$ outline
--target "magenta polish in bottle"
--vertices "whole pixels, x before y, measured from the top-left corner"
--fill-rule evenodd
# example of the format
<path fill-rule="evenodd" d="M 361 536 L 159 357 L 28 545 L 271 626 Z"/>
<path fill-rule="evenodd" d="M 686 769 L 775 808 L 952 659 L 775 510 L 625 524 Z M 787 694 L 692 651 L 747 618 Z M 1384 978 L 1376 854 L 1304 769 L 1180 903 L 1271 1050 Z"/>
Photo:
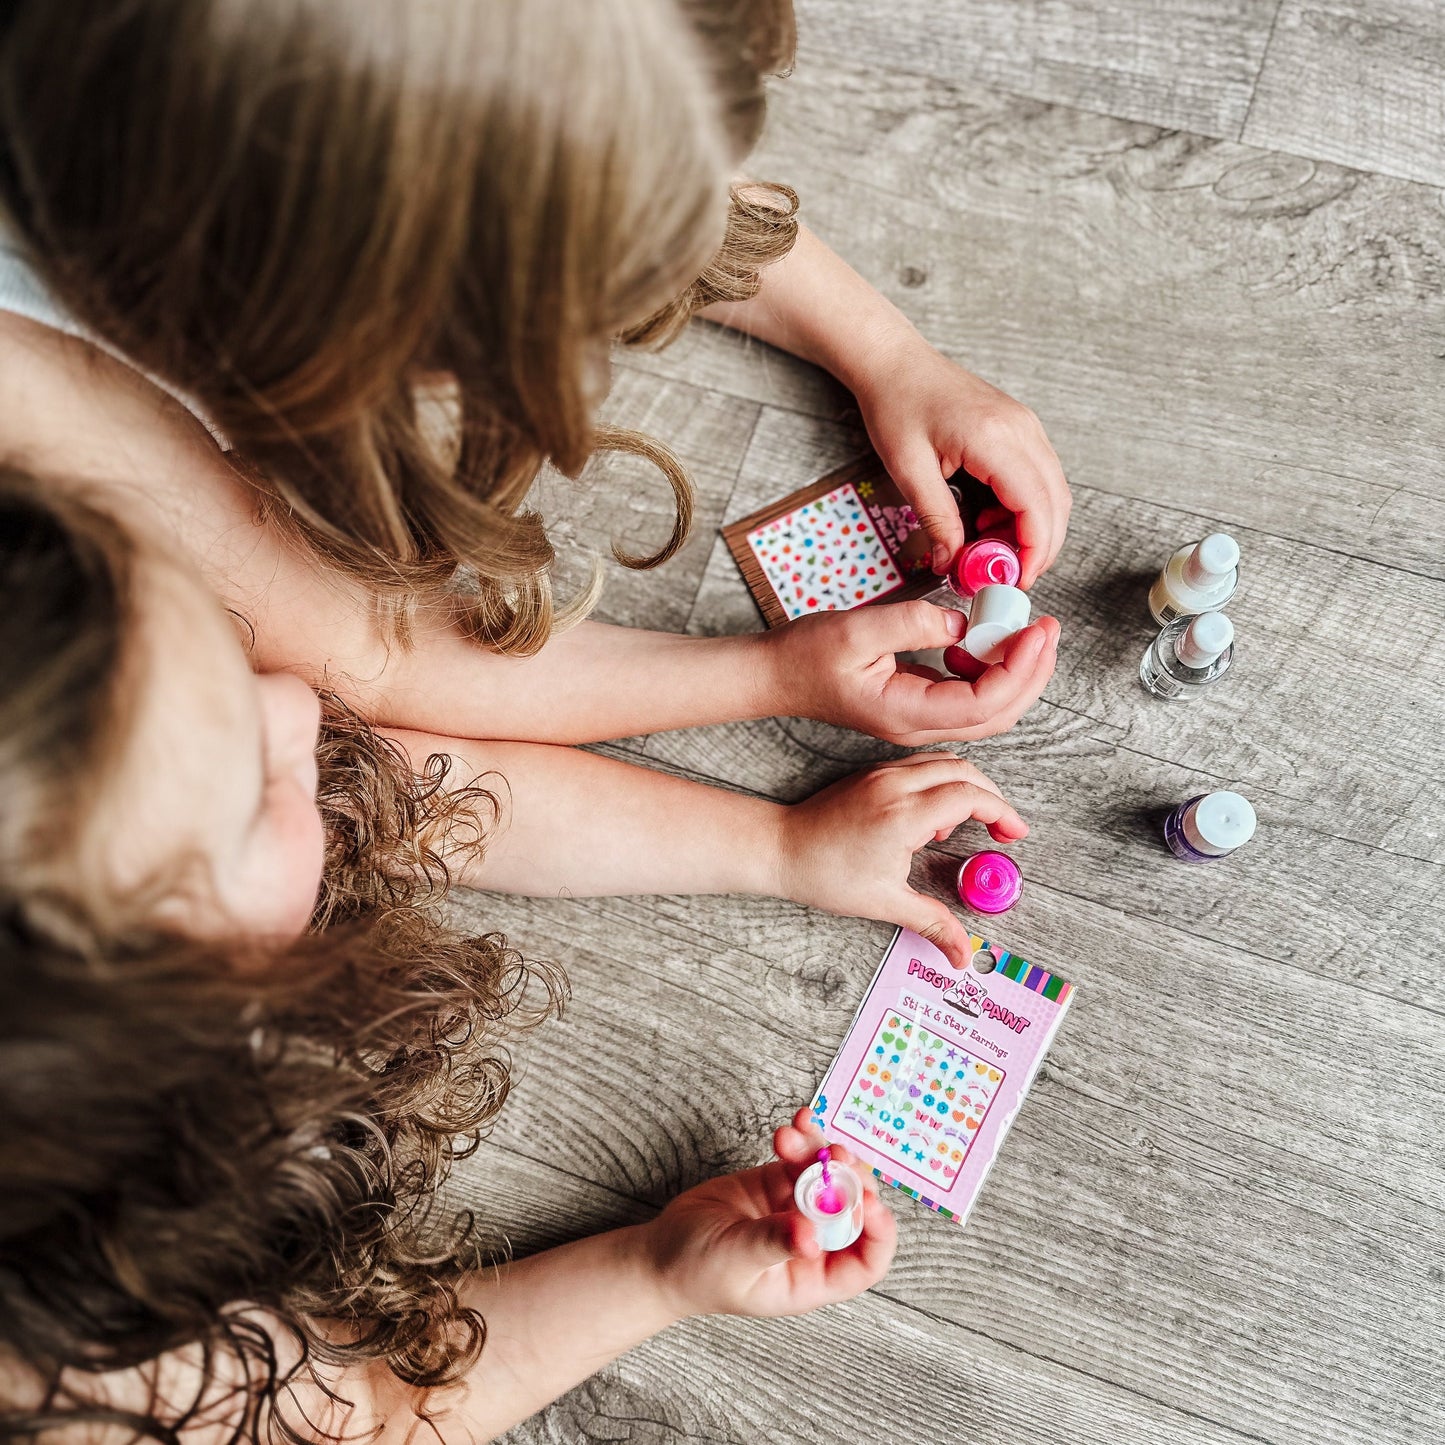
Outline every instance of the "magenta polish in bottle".
<path fill-rule="evenodd" d="M 1214 533 L 1176 551 L 1165 565 L 1149 592 L 1149 609 L 1155 621 L 1162 626 L 1181 617 L 1219 609 L 1229 601 L 1237 588 L 1240 550 L 1234 539 L 1223 533 Z"/>
<path fill-rule="evenodd" d="M 1258 822 L 1253 807 L 1241 794 L 1222 790 L 1193 797 L 1178 805 L 1165 821 L 1163 832 L 1166 844 L 1176 857 L 1188 863 L 1205 863 L 1227 856 L 1252 838 Z"/>
<path fill-rule="evenodd" d="M 1007 542 L 999 538 L 985 537 L 966 545 L 958 555 L 948 572 L 947 586 L 959 597 L 970 601 L 984 586 L 995 585 L 1016 586 L 1022 573 L 1017 551 Z"/>
<path fill-rule="evenodd" d="M 1018 901 L 1022 891 L 1022 875 L 1018 865 L 1006 854 L 993 850 L 986 850 L 974 854 L 964 861 L 959 870 L 957 888 L 960 900 L 973 911 L 986 914 L 997 914 L 1008 910 Z"/>
<path fill-rule="evenodd" d="M 1178 618 L 1164 626 L 1140 660 L 1139 674 L 1141 685 L 1153 696 L 1173 700 L 1192 700 L 1205 688 L 1220 679 L 1231 665 L 1234 654 L 1232 622 L 1221 612 L 1206 612 L 1195 616 Z"/>
<path fill-rule="evenodd" d="M 814 1226 L 820 1248 L 828 1253 L 848 1248 L 863 1232 L 864 1192 L 856 1172 L 846 1163 L 831 1161 L 828 1148 L 819 1151 L 818 1161 L 804 1170 L 796 1181 L 794 1195 L 797 1208 Z"/>

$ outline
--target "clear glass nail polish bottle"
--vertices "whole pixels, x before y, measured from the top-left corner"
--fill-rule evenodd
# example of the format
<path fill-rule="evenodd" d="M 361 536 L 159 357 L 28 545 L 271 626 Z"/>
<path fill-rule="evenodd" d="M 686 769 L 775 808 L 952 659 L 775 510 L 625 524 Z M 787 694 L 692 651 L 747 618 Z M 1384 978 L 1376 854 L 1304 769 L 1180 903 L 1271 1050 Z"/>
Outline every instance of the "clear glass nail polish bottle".
<path fill-rule="evenodd" d="M 1143 656 L 1139 670 L 1141 685 L 1153 696 L 1174 700 L 1189 700 L 1225 674 L 1233 660 L 1233 626 L 1222 612 L 1207 612 L 1196 616 L 1179 618 L 1165 626 Z"/>

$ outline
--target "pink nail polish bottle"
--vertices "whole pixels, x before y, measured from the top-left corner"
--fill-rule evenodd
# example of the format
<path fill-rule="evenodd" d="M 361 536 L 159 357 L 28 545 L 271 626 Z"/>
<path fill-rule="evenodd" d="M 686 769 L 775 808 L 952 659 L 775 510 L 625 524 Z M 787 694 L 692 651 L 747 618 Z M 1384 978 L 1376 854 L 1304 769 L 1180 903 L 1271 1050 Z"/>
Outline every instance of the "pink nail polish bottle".
<path fill-rule="evenodd" d="M 1000 538 L 981 538 L 964 547 L 949 570 L 948 585 L 955 594 L 966 600 L 971 598 L 982 588 L 989 585 L 1016 586 L 1022 573 L 1017 551 Z"/>
<path fill-rule="evenodd" d="M 1007 855 L 994 850 L 985 850 L 970 856 L 960 867 L 957 885 L 959 897 L 966 906 L 975 912 L 993 914 L 1005 912 L 1018 901 L 1022 890 L 1022 876 L 1018 865 Z"/>
<path fill-rule="evenodd" d="M 847 1249 L 861 1234 L 863 1229 L 864 1197 L 861 1182 L 853 1169 L 844 1163 L 833 1164 L 830 1169 L 821 1162 L 809 1166 L 798 1178 L 795 1185 L 795 1203 L 802 1214 L 813 1223 L 820 1248 L 827 1252 Z"/>

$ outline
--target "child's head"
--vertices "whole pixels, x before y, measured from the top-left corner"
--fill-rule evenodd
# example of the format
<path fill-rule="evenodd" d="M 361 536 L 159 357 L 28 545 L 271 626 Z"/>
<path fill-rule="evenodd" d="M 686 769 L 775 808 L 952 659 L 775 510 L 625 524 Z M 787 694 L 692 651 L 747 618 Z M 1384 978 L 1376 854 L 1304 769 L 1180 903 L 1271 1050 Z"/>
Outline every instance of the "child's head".
<path fill-rule="evenodd" d="M 244 936 L 286 942 L 303 932 L 317 903 L 325 845 L 316 795 L 319 699 L 294 676 L 252 674 L 235 624 L 192 570 L 153 545 L 133 541 L 108 515 L 81 502 L 64 500 L 13 474 L 0 481 L 0 652 L 6 659 L 5 692 L 0 701 L 0 879 L 13 900 L 103 938 L 154 928 L 195 937 Z"/>
<path fill-rule="evenodd" d="M 561 991 L 547 970 L 540 1004 L 527 989 L 528 970 L 500 935 L 467 936 L 445 926 L 429 907 L 446 880 L 434 843 L 479 839 L 491 800 L 477 789 L 443 795 L 439 768 L 417 778 L 398 754 L 329 703 L 318 746 L 318 697 L 296 680 L 251 677 L 233 624 L 190 574 L 133 539 L 102 512 L 14 473 L 0 473 L 0 937 L 0 1368 L 15 1355 L 47 1382 L 64 1368 L 117 1369 L 197 1339 L 245 1355 L 263 1398 L 276 1382 L 262 1335 L 247 1335 L 230 1308 L 246 1300 L 290 1323 L 317 1352 L 330 1349 L 307 1321 L 332 1315 L 359 1326 L 349 1358 L 382 1358 L 408 1378 L 446 1372 L 476 1352 L 480 1323 L 457 1306 L 447 1270 L 473 1257 L 467 1229 L 444 1222 L 439 1240 L 430 1198 L 465 1136 L 496 1114 L 509 1084 L 503 1037 L 546 1013 Z"/>
<path fill-rule="evenodd" d="M 486 642 L 517 651 L 540 646 L 550 626 L 549 545 L 538 518 L 517 510 L 544 457 L 574 476 L 599 442 L 638 451 L 663 465 L 679 492 L 679 530 L 663 552 L 680 545 L 686 481 L 667 452 L 596 426 L 610 340 L 624 334 L 662 341 L 699 305 L 753 294 L 761 266 L 792 244 L 792 209 L 729 197 L 729 181 L 762 127 L 762 75 L 784 63 L 792 44 L 790 0 L 129 0 L 119 11 L 111 0 L 20 0 L 0 41 L 0 197 L 59 295 L 100 335 L 201 403 L 246 458 L 259 465 L 314 545 L 396 595 L 442 586 L 460 559 L 483 576 L 471 626 Z M 418 410 L 417 392 L 430 386 L 444 404 Z"/>

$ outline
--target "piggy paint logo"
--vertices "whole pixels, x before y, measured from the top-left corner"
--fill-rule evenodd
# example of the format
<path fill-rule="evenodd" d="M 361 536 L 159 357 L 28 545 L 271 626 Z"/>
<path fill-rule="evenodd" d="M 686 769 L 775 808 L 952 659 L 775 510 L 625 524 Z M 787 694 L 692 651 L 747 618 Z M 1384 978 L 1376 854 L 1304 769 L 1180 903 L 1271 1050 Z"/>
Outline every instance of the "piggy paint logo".
<path fill-rule="evenodd" d="M 907 972 L 909 977 L 940 990 L 945 1000 L 963 1012 L 984 1014 L 1019 1035 L 1031 1026 L 1032 1020 L 1016 1013 L 992 999 L 984 985 L 968 975 L 958 978 L 949 978 L 917 959 L 910 959 Z"/>

